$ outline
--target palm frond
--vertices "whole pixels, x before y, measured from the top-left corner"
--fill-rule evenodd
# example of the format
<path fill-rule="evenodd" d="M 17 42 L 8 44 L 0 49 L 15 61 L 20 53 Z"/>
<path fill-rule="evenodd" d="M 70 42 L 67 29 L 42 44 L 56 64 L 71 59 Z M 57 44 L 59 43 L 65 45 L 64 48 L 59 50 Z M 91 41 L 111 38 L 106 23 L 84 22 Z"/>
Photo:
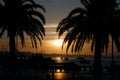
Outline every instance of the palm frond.
<path fill-rule="evenodd" d="M 45 13 L 46 12 L 45 8 L 42 6 L 38 4 L 33 5 L 31 4 L 25 4 L 23 7 L 23 9 L 32 9 L 32 11 L 35 7 L 35 9 L 38 8 L 42 9 Z"/>
<path fill-rule="evenodd" d="M 20 3 L 24 4 L 28 2 L 33 3 L 31 4 L 35 4 L 34 0 L 22 0 L 22 2 Z"/>
<path fill-rule="evenodd" d="M 91 50 L 93 53 L 95 44 L 95 39 L 93 39 L 91 45 Z"/>
<path fill-rule="evenodd" d="M 86 0 L 80 0 L 83 5 L 84 5 L 86 9 L 89 9 L 90 7 L 90 3 L 95 1 L 93 0 L 88 0 L 90 1 Z"/>
<path fill-rule="evenodd" d="M 120 37 L 115 35 L 112 35 L 112 38 L 115 44 L 116 44 L 116 47 L 119 53 L 120 50 Z"/>
<path fill-rule="evenodd" d="M 22 47 L 23 47 L 25 43 L 24 33 L 20 28 L 17 32 L 17 33 L 21 40 Z"/>
<path fill-rule="evenodd" d="M 38 17 L 43 23 L 44 25 L 45 23 L 45 19 L 43 15 L 43 14 L 40 13 L 36 11 L 29 11 L 29 15 L 32 15 Z"/>
<path fill-rule="evenodd" d="M 6 30 L 6 27 L 2 27 L 4 28 L 1 28 L 0 34 L 0 38 L 1 38 Z"/>
<path fill-rule="evenodd" d="M 108 51 L 109 41 L 109 34 L 104 34 L 103 37 L 101 45 L 102 44 L 101 50 L 102 48 L 102 51 L 103 53 L 105 48 L 105 53 L 109 52 Z"/>
<path fill-rule="evenodd" d="M 42 37 L 44 35 L 45 37 L 45 30 L 43 25 L 40 21 L 35 18 L 31 19 L 35 21 L 34 22 L 36 27 L 36 29 L 41 35 Z"/>
<path fill-rule="evenodd" d="M 80 8 L 75 8 L 77 9 L 74 9 L 71 11 L 67 17 L 67 19 L 68 19 L 77 14 L 78 15 L 82 15 L 87 13 L 84 9 Z"/>

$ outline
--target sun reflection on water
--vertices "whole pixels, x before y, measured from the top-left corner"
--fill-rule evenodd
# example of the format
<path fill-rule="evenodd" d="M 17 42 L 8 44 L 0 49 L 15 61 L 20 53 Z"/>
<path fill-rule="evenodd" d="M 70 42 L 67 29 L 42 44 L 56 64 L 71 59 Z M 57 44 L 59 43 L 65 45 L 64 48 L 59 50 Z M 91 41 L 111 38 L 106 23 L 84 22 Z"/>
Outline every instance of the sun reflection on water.
<path fill-rule="evenodd" d="M 53 59 L 58 63 L 64 62 L 63 61 L 62 57 L 57 57 Z"/>
<path fill-rule="evenodd" d="M 64 80 L 66 77 L 67 76 L 64 69 L 57 69 L 53 71 L 55 72 L 53 73 L 54 72 L 50 72 L 49 75 L 51 76 L 51 80 L 52 79 L 54 78 L 52 77 L 53 75 L 55 80 Z"/>
<path fill-rule="evenodd" d="M 64 69 L 63 69 L 57 68 L 59 69 L 54 69 L 54 70 L 49 72 L 50 75 L 53 80 L 53 77 L 54 75 L 54 79 L 57 80 L 62 80 L 66 79 L 67 75 Z M 55 57 L 52 59 L 56 61 L 56 63 L 60 63 L 63 62 L 63 58 L 59 56 L 57 57 Z"/>
<path fill-rule="evenodd" d="M 54 74 L 55 79 L 59 80 L 60 79 L 65 79 L 66 75 L 65 73 L 59 72 Z"/>
<path fill-rule="evenodd" d="M 57 68 L 56 73 L 61 73 L 65 72 L 64 69 L 58 69 Z"/>
<path fill-rule="evenodd" d="M 54 74 L 54 78 L 58 80 L 61 79 L 65 79 L 66 75 L 65 71 L 63 70 L 65 69 L 57 69 L 55 73 Z"/>

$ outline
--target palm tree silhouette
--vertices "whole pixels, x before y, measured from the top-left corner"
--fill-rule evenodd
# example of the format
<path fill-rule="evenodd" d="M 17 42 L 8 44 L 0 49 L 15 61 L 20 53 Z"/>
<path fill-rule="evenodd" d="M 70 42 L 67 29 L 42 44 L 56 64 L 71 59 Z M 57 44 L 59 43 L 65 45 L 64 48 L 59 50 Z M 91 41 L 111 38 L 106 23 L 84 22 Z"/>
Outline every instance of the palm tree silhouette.
<path fill-rule="evenodd" d="M 15 37 L 18 36 L 20 38 L 22 46 L 24 46 L 25 42 L 25 35 L 28 35 L 30 37 L 32 44 L 33 47 L 37 48 L 37 39 L 41 44 L 41 39 L 42 41 L 43 37 L 45 34 L 44 26 L 43 25 L 45 24 L 45 20 L 44 15 L 37 10 L 38 9 L 42 9 L 43 12 L 45 12 L 45 8 L 41 5 L 37 4 L 32 0 L 3 0 L 3 1 L 0 5 L 0 30 L 1 28 L 0 32 L 0 36 L 1 38 L 6 31 L 7 31 L 7 35 L 9 39 L 9 47 L 11 59 L 12 64 L 14 65 L 16 62 L 16 56 L 15 49 L 16 51 L 15 42 Z"/>
<path fill-rule="evenodd" d="M 119 42 L 120 34 L 119 29 L 117 25 L 118 25 L 120 20 L 120 16 L 119 12 L 120 12 L 119 8 L 117 7 L 118 5 L 115 0 L 81 0 L 79 1 L 83 4 L 84 8 L 76 8 L 71 11 L 68 16 L 61 21 L 58 25 L 57 30 L 59 37 L 63 35 L 63 33 L 67 31 L 68 32 L 65 37 L 63 43 L 62 48 L 66 42 L 67 44 L 66 53 L 70 48 L 71 45 L 71 51 L 73 52 L 77 52 L 81 51 L 83 47 L 85 42 L 89 42 L 92 40 L 91 50 L 94 51 L 94 73 L 96 74 L 100 74 L 102 70 L 101 65 L 101 58 L 102 52 L 106 52 L 107 53 L 109 41 L 110 34 L 111 35 L 113 40 L 115 43 L 118 50 L 119 52 L 120 50 L 120 40 Z"/>

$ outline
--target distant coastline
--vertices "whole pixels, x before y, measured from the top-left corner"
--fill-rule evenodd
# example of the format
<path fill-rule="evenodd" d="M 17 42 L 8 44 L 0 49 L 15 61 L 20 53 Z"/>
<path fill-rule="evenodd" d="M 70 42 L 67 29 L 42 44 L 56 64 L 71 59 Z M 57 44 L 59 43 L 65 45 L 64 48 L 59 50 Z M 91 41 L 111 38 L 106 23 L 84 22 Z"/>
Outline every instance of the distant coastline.
<path fill-rule="evenodd" d="M 41 54 L 46 57 L 94 57 L 94 55 L 88 55 L 76 54 L 72 53 L 74 54 L 68 54 L 68 55 L 61 53 L 63 54 L 58 53 L 60 54 L 54 53 L 40 53 L 26 52 L 19 52 L 17 53 L 24 54 L 32 55 L 35 54 Z M 0 51 L 0 55 L 8 54 L 9 56 L 9 52 L 7 51 Z M 119 55 L 114 55 L 114 57 L 119 57 L 120 59 L 120 54 L 118 52 L 117 54 Z M 102 57 L 111 57 L 111 55 L 102 55 Z"/>

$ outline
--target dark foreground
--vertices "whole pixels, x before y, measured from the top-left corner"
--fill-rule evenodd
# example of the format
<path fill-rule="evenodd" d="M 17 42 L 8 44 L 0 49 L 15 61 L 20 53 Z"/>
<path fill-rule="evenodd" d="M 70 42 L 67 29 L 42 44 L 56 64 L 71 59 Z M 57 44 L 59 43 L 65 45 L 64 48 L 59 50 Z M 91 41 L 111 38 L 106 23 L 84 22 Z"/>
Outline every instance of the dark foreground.
<path fill-rule="evenodd" d="M 15 70 L 14 70 L 7 68 L 0 67 L 0 80 L 116 80 L 120 80 L 120 73 L 119 69 L 117 72 L 117 70 L 112 73 L 112 71 L 110 70 L 103 69 L 103 71 L 102 75 L 98 75 L 97 78 L 98 79 L 94 79 L 94 76 L 91 69 L 89 68 L 79 67 L 75 67 L 73 68 L 72 66 L 68 65 L 68 67 L 63 68 L 51 66 L 52 67 L 47 68 L 44 66 L 45 67 L 35 68 L 31 68 L 31 70 L 28 66 L 28 68 L 19 68 Z"/>
<path fill-rule="evenodd" d="M 74 62 L 65 63 L 67 62 L 60 64 L 62 63 L 57 63 L 49 57 L 45 58 L 44 59 L 43 55 L 34 55 L 27 57 L 24 55 L 20 55 L 18 58 L 16 65 L 16 67 L 11 65 L 10 64 L 9 56 L 4 56 L 0 57 L 0 80 L 95 80 L 93 73 L 93 69 L 92 65 L 89 66 L 85 64 L 90 64 L 89 62 L 84 60 L 85 63 L 83 63 L 84 65 L 79 64 L 79 65 L 74 64 Z M 114 68 L 110 67 L 103 67 L 103 72 L 102 74 L 97 76 L 96 80 L 120 80 L 120 66 L 114 66 Z"/>

